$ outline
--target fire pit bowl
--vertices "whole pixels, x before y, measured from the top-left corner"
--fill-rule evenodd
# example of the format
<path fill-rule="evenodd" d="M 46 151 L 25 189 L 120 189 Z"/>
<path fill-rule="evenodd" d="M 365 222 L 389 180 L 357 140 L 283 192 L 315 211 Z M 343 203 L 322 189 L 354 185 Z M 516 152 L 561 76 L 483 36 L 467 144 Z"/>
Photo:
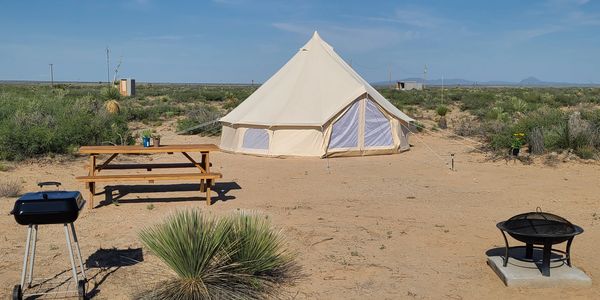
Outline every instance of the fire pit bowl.
<path fill-rule="evenodd" d="M 556 260 L 565 261 L 569 267 L 571 266 L 570 255 L 570 247 L 575 236 L 583 232 L 582 228 L 571 223 L 562 217 L 552 214 L 543 212 L 538 208 L 536 212 L 530 212 L 517 215 L 512 217 L 506 221 L 499 222 L 496 226 L 501 232 L 505 240 L 506 248 L 503 266 L 507 267 L 509 256 L 509 250 L 512 248 L 524 247 L 522 246 L 510 247 L 505 233 L 507 233 L 516 240 L 525 243 L 525 259 L 533 262 L 533 248 L 543 249 L 543 253 L 541 265 L 541 271 L 543 276 L 550 276 L 550 258 L 553 251 L 565 255 Z M 557 249 L 552 249 L 552 245 L 563 243 L 566 241 L 567 243 L 565 252 Z M 541 245 L 544 247 L 536 247 L 533 245 Z"/>

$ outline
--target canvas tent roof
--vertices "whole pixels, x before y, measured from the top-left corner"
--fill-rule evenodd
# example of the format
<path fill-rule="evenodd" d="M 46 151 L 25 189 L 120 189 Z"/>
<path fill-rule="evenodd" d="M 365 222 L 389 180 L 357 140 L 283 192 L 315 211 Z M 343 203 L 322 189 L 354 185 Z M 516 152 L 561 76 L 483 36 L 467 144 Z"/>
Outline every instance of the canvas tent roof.
<path fill-rule="evenodd" d="M 335 53 L 332 47 L 328 44 L 315 32 L 312 38 L 276 73 L 256 91 L 236 108 L 220 120 L 224 123 L 234 124 L 273 126 L 322 126 L 357 98 L 366 93 L 386 111 L 401 120 L 408 122 L 413 120 L 389 102 Z"/>

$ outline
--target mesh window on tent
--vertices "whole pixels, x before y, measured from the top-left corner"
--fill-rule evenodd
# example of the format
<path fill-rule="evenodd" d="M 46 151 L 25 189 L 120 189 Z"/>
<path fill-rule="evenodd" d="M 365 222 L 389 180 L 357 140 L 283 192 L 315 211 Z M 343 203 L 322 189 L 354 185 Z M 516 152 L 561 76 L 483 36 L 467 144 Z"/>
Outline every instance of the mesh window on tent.
<path fill-rule="evenodd" d="M 334 123 L 332 127 L 332 131 L 330 141 L 328 148 L 330 149 L 341 148 L 354 148 L 358 147 L 359 107 L 360 101 L 356 101 L 344 114 L 343 116 Z"/>
<path fill-rule="evenodd" d="M 368 100 L 366 101 L 365 118 L 365 131 L 364 144 L 366 148 L 372 147 L 393 146 L 393 141 L 390 122 L 384 115 L 374 102 Z"/>
<path fill-rule="evenodd" d="M 268 150 L 269 146 L 269 135 L 267 129 L 248 128 L 245 132 L 243 140 L 243 144 L 242 147 L 246 149 Z"/>

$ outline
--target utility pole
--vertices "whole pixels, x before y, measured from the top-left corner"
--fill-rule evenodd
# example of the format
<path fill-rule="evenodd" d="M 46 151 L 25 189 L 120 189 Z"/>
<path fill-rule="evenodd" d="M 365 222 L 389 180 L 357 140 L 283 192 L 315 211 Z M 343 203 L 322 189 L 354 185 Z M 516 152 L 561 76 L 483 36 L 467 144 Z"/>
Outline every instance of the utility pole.
<path fill-rule="evenodd" d="M 389 88 L 391 89 L 393 88 L 392 83 L 392 74 L 391 67 L 388 68 L 389 74 Z"/>
<path fill-rule="evenodd" d="M 110 85 L 110 63 L 109 56 L 110 50 L 108 46 L 106 48 L 106 52 L 107 70 L 107 84 Z"/>
<path fill-rule="evenodd" d="M 441 102 L 443 105 L 444 101 L 444 77 L 442 74 L 442 83 L 441 98 Z"/>
<path fill-rule="evenodd" d="M 53 64 L 51 63 L 49 64 L 50 68 L 51 81 L 51 85 L 53 88 Z"/>
<path fill-rule="evenodd" d="M 427 75 L 428 69 L 426 64 L 424 65 L 423 78 L 423 85 L 422 83 L 423 89 L 425 89 L 425 85 L 427 80 Z"/>

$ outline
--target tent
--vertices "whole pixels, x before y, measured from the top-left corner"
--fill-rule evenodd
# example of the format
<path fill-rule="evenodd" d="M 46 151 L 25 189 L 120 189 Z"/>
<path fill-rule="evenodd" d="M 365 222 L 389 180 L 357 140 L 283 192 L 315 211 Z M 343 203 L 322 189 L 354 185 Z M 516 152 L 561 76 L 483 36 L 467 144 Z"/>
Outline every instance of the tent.
<path fill-rule="evenodd" d="M 387 100 L 366 81 L 362 78 L 315 32 L 312 38 L 275 74 L 236 108 L 222 118 L 221 149 L 225 151 L 268 156 L 348 156 L 393 153 L 409 149 L 408 136 L 412 119 L 398 109 Z"/>

